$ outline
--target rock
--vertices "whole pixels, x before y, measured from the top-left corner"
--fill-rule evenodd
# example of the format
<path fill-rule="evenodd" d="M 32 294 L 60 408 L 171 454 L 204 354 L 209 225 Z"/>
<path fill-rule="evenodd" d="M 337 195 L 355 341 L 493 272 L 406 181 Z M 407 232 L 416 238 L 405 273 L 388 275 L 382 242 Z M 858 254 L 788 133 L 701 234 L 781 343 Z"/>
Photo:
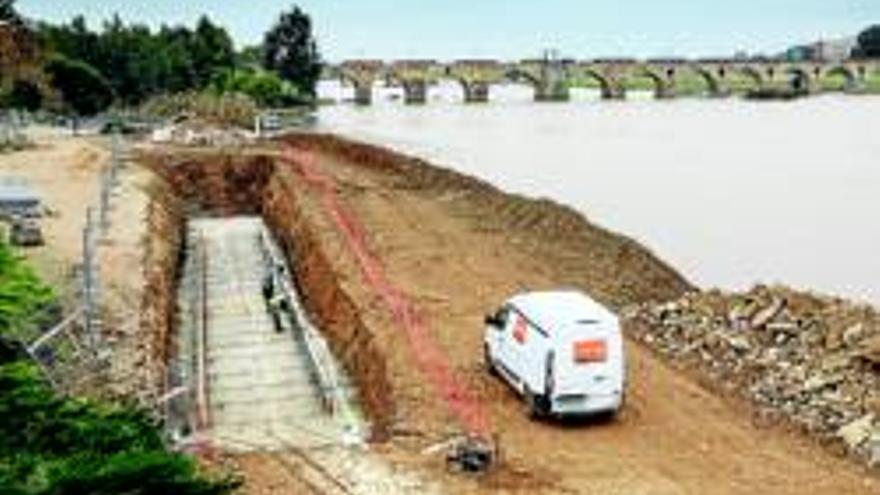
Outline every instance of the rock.
<path fill-rule="evenodd" d="M 803 391 L 810 392 L 814 392 L 839 383 L 844 379 L 843 375 L 838 375 L 818 374 L 809 378 L 804 384 Z"/>
<path fill-rule="evenodd" d="M 825 372 L 837 372 L 847 367 L 851 361 L 851 357 L 846 354 L 837 354 L 828 356 L 822 359 L 820 367 Z"/>
<path fill-rule="evenodd" d="M 844 343 L 843 338 L 843 331 L 838 327 L 831 327 L 827 332 L 825 336 L 825 348 L 830 351 L 836 351 L 842 348 Z"/>
<path fill-rule="evenodd" d="M 794 322 L 790 322 L 787 321 L 783 322 L 771 322 L 766 325 L 766 329 L 779 334 L 789 335 L 789 336 L 797 334 L 799 330 L 799 326 Z"/>
<path fill-rule="evenodd" d="M 756 310 L 753 300 L 747 300 L 744 302 L 740 302 L 732 307 L 727 316 L 729 324 L 735 329 L 743 329 L 752 318 Z"/>
<path fill-rule="evenodd" d="M 774 297 L 773 301 L 769 306 L 758 312 L 751 318 L 750 325 L 752 329 L 760 329 L 765 327 L 769 323 L 778 317 L 785 308 L 787 303 L 786 299 Z"/>
<path fill-rule="evenodd" d="M 671 358 L 690 358 L 701 367 L 706 379 L 714 382 L 723 390 L 738 390 L 770 414 L 786 418 L 822 439 L 837 438 L 865 461 L 880 465 L 880 315 L 873 309 L 862 309 L 846 301 L 818 297 L 781 288 L 762 287 L 740 295 L 719 292 L 691 294 L 673 304 L 642 306 L 637 318 L 651 328 L 648 332 L 639 331 L 636 335 L 660 353 Z"/>
<path fill-rule="evenodd" d="M 880 431 L 876 430 L 872 433 L 867 442 L 868 458 L 869 465 L 872 467 L 880 466 Z"/>
<path fill-rule="evenodd" d="M 861 342 L 858 347 L 856 352 L 854 354 L 855 356 L 875 365 L 880 365 L 880 335 L 877 335 Z"/>
<path fill-rule="evenodd" d="M 850 327 L 844 331 L 843 336 L 843 340 L 846 345 L 850 347 L 854 346 L 857 342 L 861 340 L 864 335 L 864 327 L 860 322 Z"/>
<path fill-rule="evenodd" d="M 855 450 L 870 439 L 874 430 L 874 421 L 875 415 L 869 414 L 849 423 L 842 427 L 837 432 L 837 437 L 841 439 L 847 446 L 851 450 Z"/>
<path fill-rule="evenodd" d="M 744 336 L 733 336 L 727 338 L 727 342 L 729 346 L 738 351 L 743 352 L 749 352 L 752 348 L 751 344 L 748 338 Z"/>

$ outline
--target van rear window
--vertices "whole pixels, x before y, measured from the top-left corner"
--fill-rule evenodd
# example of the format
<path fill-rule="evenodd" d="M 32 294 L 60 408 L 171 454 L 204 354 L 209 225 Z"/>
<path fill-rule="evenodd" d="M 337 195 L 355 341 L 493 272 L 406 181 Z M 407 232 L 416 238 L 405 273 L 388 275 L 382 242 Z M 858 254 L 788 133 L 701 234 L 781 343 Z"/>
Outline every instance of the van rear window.
<path fill-rule="evenodd" d="M 574 359 L 576 363 L 586 363 L 605 362 L 607 359 L 607 344 L 605 340 L 586 340 L 582 341 L 574 342 Z"/>

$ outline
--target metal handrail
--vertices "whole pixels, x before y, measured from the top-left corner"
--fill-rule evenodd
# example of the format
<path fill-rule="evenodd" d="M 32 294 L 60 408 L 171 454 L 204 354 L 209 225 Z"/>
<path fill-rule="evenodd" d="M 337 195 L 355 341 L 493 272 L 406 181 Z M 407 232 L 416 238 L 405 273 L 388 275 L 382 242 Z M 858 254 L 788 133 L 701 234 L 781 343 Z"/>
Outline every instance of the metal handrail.
<path fill-rule="evenodd" d="M 280 275 L 275 267 L 287 267 L 281 254 L 277 252 L 269 233 L 264 228 L 261 237 L 261 244 L 271 266 L 273 281 L 281 288 L 281 292 L 291 311 L 295 324 L 299 327 L 308 359 L 314 370 L 321 396 L 322 404 L 326 410 L 332 414 L 338 410 L 343 399 L 339 396 L 341 388 L 338 376 L 333 365 L 327 362 L 327 350 L 320 335 L 311 322 L 298 296 L 287 268 Z"/>

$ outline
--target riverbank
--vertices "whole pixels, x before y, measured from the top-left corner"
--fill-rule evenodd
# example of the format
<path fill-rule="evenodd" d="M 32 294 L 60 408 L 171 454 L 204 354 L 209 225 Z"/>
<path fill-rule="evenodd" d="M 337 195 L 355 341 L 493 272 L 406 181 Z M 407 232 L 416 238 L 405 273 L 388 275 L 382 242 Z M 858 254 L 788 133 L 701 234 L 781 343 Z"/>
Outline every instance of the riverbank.
<path fill-rule="evenodd" d="M 406 493 L 415 489 L 452 493 L 700 493 L 739 494 L 744 492 L 781 494 L 874 493 L 880 488 L 875 478 L 850 461 L 833 456 L 807 436 L 790 431 L 786 423 L 755 416 L 755 405 L 707 380 L 709 368 L 694 366 L 677 355 L 661 353 L 645 342 L 645 335 L 686 347 L 681 337 L 702 329 L 668 330 L 667 321 L 641 320 L 638 316 L 674 301 L 710 298 L 640 243 L 594 224 L 577 211 L 554 202 L 509 193 L 491 184 L 393 151 L 329 135 L 298 135 L 284 140 L 334 182 L 339 203 L 356 219 L 368 253 L 380 264 L 388 283 L 407 298 L 461 386 L 475 396 L 503 453 L 497 470 L 484 478 L 464 478 L 447 472 L 444 457 L 430 448 L 464 430 L 418 365 L 408 336 L 372 291 L 320 189 L 307 180 L 299 163 L 283 159 L 277 144 L 245 149 L 192 149 L 146 146 L 131 172 L 148 179 L 149 207 L 121 207 L 145 192 L 135 188 L 121 189 L 112 223 L 132 222 L 125 236 L 145 240 L 131 266 L 142 265 L 142 304 L 140 331 L 130 335 L 132 355 L 120 353 L 116 369 L 137 367 L 149 371 L 161 369 L 172 326 L 181 215 L 200 211 L 262 214 L 290 257 L 297 260 L 296 278 L 308 310 L 358 387 L 360 399 L 375 429 L 371 449 L 392 469 L 359 469 L 374 456 L 355 451 L 312 457 L 352 493 Z M 619 420 L 605 424 L 561 424 L 529 421 L 518 398 L 483 369 L 481 345 L 483 316 L 514 292 L 560 286 L 578 287 L 625 315 L 629 369 L 628 402 Z M 297 454 L 284 452 L 229 459 L 247 476 L 246 493 L 289 493 L 303 488 Z M 796 296 L 788 296 L 792 313 L 773 321 L 774 325 L 825 309 L 823 305 L 802 307 Z M 768 345 L 759 330 L 749 330 L 748 344 L 758 348 Z M 83 165 L 74 160 L 54 164 L 56 172 Z M 874 320 L 866 319 L 863 338 L 874 336 Z M 157 387 L 154 374 L 144 374 L 145 388 Z M 65 192 L 47 188 L 47 202 Z M 841 300 L 833 313 L 847 311 L 851 304 Z M 823 385 L 822 393 L 832 393 L 838 382 Z M 849 317 L 838 320 L 842 326 L 856 323 Z M 111 245 L 124 248 L 129 241 L 116 240 Z M 855 344 L 855 331 L 844 331 Z"/>
<path fill-rule="evenodd" d="M 504 386 L 490 378 L 481 365 L 481 317 L 509 295 L 520 290 L 572 286 L 587 291 L 618 310 L 674 300 L 695 290 L 675 271 L 633 241 L 595 226 L 573 211 L 548 202 L 507 194 L 481 181 L 391 151 L 331 136 L 304 135 L 290 138 L 287 143 L 314 156 L 316 166 L 335 180 L 340 198 L 360 221 L 370 250 L 380 260 L 392 284 L 413 299 L 462 384 L 474 391 L 486 407 L 504 453 L 503 469 L 486 480 L 470 483 L 451 477 L 444 482 L 453 492 L 504 489 L 511 491 L 596 493 L 648 491 L 670 493 L 828 493 L 837 490 L 867 494 L 878 488 L 872 477 L 847 461 L 834 458 L 808 438 L 792 432 L 783 423 L 755 423 L 750 405 L 731 395 L 711 391 L 698 368 L 682 372 L 675 360 L 660 356 L 641 344 L 633 320 L 626 320 L 630 364 L 628 402 L 622 417 L 613 424 L 564 427 L 552 423 L 529 423 L 517 398 Z M 454 422 L 414 368 L 404 335 L 371 296 L 359 271 L 313 190 L 293 182 L 300 223 L 317 227 L 309 244 L 315 250 L 329 253 L 330 271 L 343 285 L 386 362 L 395 414 L 390 439 L 394 458 L 436 475 L 439 462 L 419 452 L 455 432 Z"/>

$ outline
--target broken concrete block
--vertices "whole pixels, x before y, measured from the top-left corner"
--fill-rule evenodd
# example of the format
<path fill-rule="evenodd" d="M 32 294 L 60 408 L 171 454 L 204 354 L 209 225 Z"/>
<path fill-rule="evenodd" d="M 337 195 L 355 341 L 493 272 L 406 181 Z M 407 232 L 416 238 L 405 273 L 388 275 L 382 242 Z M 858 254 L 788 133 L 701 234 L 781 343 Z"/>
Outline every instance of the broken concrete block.
<path fill-rule="evenodd" d="M 858 419 L 845 425 L 838 430 L 837 435 L 847 446 L 850 450 L 854 450 L 861 446 L 871 437 L 874 430 L 874 422 L 875 416 L 872 414 L 868 414 Z"/>
<path fill-rule="evenodd" d="M 752 329 L 759 329 L 763 328 L 781 314 L 781 313 L 785 308 L 787 303 L 786 299 L 774 297 L 772 303 L 767 307 L 759 311 L 751 318 L 750 325 Z"/>

